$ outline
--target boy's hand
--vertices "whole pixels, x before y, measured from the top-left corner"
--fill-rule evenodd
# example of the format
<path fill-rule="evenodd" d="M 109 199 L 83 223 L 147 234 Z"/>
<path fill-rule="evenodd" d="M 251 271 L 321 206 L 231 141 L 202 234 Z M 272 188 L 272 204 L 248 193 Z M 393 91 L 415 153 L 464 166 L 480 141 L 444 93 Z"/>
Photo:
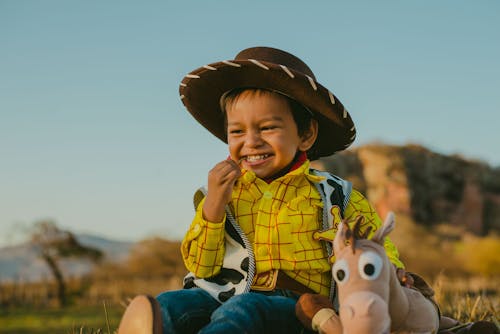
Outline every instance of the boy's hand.
<path fill-rule="evenodd" d="M 240 168 L 237 163 L 229 159 L 218 163 L 208 172 L 208 192 L 203 207 L 203 218 L 212 222 L 222 222 L 225 212 L 225 205 L 231 201 L 231 196 L 234 185 L 236 181 L 241 174 Z"/>
<path fill-rule="evenodd" d="M 297 302 L 295 307 L 296 315 L 303 325 L 308 329 L 312 329 L 312 322 L 313 318 L 320 309 L 327 308 L 333 309 L 333 305 L 328 297 L 317 294 L 306 293 L 301 295 Z"/>

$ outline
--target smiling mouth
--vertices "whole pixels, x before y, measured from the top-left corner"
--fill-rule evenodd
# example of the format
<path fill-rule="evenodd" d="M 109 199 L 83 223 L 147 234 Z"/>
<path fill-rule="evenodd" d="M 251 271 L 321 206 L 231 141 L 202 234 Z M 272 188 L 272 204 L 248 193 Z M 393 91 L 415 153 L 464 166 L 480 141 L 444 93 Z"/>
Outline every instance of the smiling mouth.
<path fill-rule="evenodd" d="M 271 154 L 264 154 L 260 155 L 248 155 L 243 157 L 239 159 L 239 162 L 245 161 L 249 163 L 252 163 L 264 160 L 271 156 L 269 155 Z"/>

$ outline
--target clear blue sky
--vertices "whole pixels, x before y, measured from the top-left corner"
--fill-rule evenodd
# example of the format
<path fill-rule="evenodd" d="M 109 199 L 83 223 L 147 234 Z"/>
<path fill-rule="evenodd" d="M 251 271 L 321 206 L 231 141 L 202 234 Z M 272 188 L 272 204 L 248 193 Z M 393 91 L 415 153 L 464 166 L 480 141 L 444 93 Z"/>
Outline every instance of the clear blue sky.
<path fill-rule="evenodd" d="M 482 160 L 494 166 L 500 166 L 500 2 L 459 0 L 421 1 L 224 1 L 52 1 L 0 1 L 0 245 L 19 232 L 17 225 L 25 226 L 41 219 L 53 219 L 65 228 L 121 239 L 136 240 L 155 234 L 174 239 L 181 238 L 192 218 L 192 192 L 206 181 L 206 174 L 211 166 L 226 156 L 226 147 L 198 125 L 184 109 L 178 97 L 178 84 L 186 73 L 204 64 L 231 58 L 242 48 L 259 45 L 274 46 L 296 54 L 312 68 L 319 82 L 334 92 L 350 111 L 358 129 L 357 145 L 379 140 L 393 144 L 418 143 L 438 152 Z"/>

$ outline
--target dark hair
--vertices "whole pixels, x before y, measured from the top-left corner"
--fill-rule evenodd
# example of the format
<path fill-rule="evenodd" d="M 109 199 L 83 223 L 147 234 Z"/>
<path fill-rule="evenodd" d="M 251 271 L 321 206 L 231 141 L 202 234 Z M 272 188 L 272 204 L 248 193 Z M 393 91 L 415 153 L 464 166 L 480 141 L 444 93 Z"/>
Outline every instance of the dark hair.
<path fill-rule="evenodd" d="M 284 97 L 288 103 L 298 130 L 298 135 L 302 137 L 307 134 L 310 129 L 313 118 L 312 113 L 305 107 L 294 99 L 290 97 L 275 91 L 259 88 L 238 88 L 228 92 L 222 96 L 220 104 L 221 104 L 221 109 L 224 114 L 225 122 L 225 126 L 227 129 L 227 124 L 226 107 L 232 105 L 242 93 L 246 91 L 250 91 L 255 94 L 262 93 L 266 93 L 275 94 Z"/>

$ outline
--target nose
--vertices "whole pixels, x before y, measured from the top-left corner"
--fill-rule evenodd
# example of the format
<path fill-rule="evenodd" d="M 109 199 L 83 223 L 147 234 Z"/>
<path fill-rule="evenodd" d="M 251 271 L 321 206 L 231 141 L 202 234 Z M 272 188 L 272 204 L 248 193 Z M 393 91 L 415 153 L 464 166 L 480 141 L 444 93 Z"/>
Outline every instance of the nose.
<path fill-rule="evenodd" d="M 251 130 L 253 131 L 248 131 L 245 138 L 245 145 L 249 147 L 258 147 L 262 145 L 263 141 L 261 135 L 259 131 Z"/>
<path fill-rule="evenodd" d="M 346 333 L 374 334 L 385 333 L 389 331 L 391 322 L 389 314 L 388 305 L 380 296 L 374 293 L 366 291 L 351 293 L 346 299 L 341 302 L 339 314 L 342 324 Z"/>

